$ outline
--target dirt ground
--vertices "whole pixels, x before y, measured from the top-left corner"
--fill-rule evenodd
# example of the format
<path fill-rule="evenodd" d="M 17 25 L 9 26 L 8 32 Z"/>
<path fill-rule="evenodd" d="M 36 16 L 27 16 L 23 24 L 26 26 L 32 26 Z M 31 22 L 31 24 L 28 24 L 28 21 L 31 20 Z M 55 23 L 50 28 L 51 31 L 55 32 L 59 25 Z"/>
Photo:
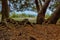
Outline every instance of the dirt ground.
<path fill-rule="evenodd" d="M 14 22 L 14 24 L 10 23 L 6 24 L 9 26 L 3 25 L 5 24 L 0 24 L 0 40 L 60 40 L 60 24 L 54 25 L 53 24 L 47 25 L 48 24 L 44 25 L 34 24 L 33 26 L 29 25 L 28 24 L 24 26 L 24 25 L 15 24 Z"/>

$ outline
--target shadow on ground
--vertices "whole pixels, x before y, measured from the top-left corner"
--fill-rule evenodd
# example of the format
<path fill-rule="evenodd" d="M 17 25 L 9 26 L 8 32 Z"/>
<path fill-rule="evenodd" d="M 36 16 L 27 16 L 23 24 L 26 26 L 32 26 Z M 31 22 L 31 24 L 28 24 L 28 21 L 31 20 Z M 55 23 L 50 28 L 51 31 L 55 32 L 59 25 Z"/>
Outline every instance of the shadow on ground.
<path fill-rule="evenodd" d="M 28 24 L 26 24 L 26 26 L 13 23 L 8 22 L 8 27 L 4 26 L 6 25 L 0 24 L 0 40 L 60 40 L 60 25 L 59 24 L 55 25 L 52 24 L 48 25 L 41 25 L 35 24 L 32 26 Z"/>

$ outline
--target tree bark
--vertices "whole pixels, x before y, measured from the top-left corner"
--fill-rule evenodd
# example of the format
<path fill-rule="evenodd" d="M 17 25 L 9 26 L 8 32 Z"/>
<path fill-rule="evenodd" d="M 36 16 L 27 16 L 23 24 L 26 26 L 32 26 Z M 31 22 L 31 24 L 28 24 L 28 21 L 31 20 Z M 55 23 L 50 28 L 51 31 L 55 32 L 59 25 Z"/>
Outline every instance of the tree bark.
<path fill-rule="evenodd" d="M 37 24 L 42 24 L 44 22 L 45 14 L 46 11 L 49 4 L 51 0 L 46 0 L 44 5 L 42 7 L 40 11 L 37 16 Z"/>
<path fill-rule="evenodd" d="M 53 13 L 47 20 L 45 23 L 50 24 L 56 24 L 57 22 L 60 17 L 60 4 Z"/>
<path fill-rule="evenodd" d="M 41 0 L 39 0 L 40 4 L 40 7 L 42 7 L 42 3 Z"/>
<path fill-rule="evenodd" d="M 38 14 L 40 10 L 40 9 L 39 5 L 38 0 L 35 0 L 36 7 L 37 9 Z"/>
<path fill-rule="evenodd" d="M 44 2 L 45 2 L 45 0 L 41 0 Z"/>
<path fill-rule="evenodd" d="M 8 0 L 2 0 L 2 21 L 4 21 L 4 19 L 9 18 L 9 11 Z"/>

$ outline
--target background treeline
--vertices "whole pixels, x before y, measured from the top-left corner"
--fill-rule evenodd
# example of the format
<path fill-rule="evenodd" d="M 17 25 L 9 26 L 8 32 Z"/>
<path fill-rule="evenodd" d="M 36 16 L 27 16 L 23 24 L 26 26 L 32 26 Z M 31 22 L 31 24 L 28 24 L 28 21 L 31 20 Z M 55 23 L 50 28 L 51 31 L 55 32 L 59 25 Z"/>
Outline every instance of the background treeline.
<path fill-rule="evenodd" d="M 29 14 L 21 13 L 22 14 L 17 14 L 13 12 L 12 14 L 11 12 L 10 18 L 17 18 L 28 17 L 35 17 L 37 16 Z"/>

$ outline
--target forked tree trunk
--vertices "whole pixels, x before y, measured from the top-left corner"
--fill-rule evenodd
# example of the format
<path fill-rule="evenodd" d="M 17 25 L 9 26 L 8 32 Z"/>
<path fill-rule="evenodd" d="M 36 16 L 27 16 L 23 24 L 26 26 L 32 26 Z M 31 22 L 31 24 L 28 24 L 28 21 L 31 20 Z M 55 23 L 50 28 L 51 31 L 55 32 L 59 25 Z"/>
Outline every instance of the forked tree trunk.
<path fill-rule="evenodd" d="M 58 19 L 60 18 L 60 5 L 59 5 L 50 17 L 47 19 L 46 23 L 49 24 L 56 24 Z"/>
<path fill-rule="evenodd" d="M 37 16 L 37 24 L 42 24 L 44 22 L 45 14 L 46 11 L 49 4 L 51 0 L 46 0 L 44 5 L 42 7 L 40 11 Z"/>
<path fill-rule="evenodd" d="M 9 17 L 9 11 L 8 0 L 2 0 L 2 21 L 5 21 L 3 20 Z"/>

